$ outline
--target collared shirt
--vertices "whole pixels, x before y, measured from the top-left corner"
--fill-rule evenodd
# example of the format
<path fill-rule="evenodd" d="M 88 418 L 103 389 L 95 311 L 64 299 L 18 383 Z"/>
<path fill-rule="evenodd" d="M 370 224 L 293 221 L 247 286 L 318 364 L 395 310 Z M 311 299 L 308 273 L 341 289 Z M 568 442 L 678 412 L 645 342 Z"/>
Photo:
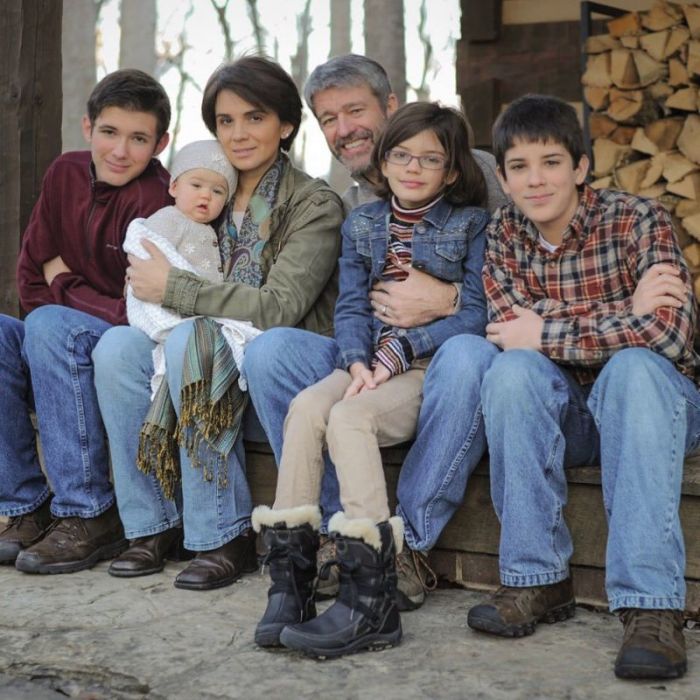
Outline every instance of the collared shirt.
<path fill-rule="evenodd" d="M 698 383 L 700 358 L 692 348 L 697 310 L 690 276 L 675 236 L 670 215 L 658 202 L 611 190 L 594 190 L 585 185 L 575 213 L 563 235 L 562 244 L 552 253 L 539 244 L 537 227 L 512 204 L 501 209 L 492 220 L 487 232 L 487 249 L 483 277 L 488 303 L 489 321 L 506 321 L 516 318 L 511 306 L 516 304 L 533 310 L 544 319 L 540 350 L 550 359 L 571 369 L 582 384 L 592 383 L 605 362 L 618 350 L 631 347 L 646 347 L 669 359 L 684 374 Z M 653 313 L 637 316 L 632 311 L 632 296 L 642 276 L 653 264 L 668 263 L 678 267 L 687 290 L 686 301 L 682 308 L 660 307 Z"/>

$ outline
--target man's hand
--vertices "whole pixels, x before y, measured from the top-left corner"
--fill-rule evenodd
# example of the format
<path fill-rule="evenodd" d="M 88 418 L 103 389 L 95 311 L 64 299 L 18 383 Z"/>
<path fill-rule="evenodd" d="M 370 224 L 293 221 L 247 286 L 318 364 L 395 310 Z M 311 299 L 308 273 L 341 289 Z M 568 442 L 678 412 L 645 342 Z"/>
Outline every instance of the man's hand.
<path fill-rule="evenodd" d="M 518 318 L 506 322 L 489 323 L 486 327 L 486 339 L 495 344 L 504 350 L 517 349 L 524 349 L 541 350 L 541 337 L 544 324 L 544 320 L 534 311 L 515 305 L 511 308 Z"/>
<path fill-rule="evenodd" d="M 356 395 L 367 389 L 372 389 L 377 388 L 373 378 L 373 374 L 371 370 L 367 368 L 365 364 L 361 362 L 356 362 L 351 364 L 348 370 L 352 378 L 352 382 L 348 387 L 343 396 L 343 400 Z"/>
<path fill-rule="evenodd" d="M 384 324 L 404 328 L 410 328 L 426 324 L 443 317 L 451 315 L 454 311 L 453 304 L 456 292 L 454 285 L 437 279 L 409 265 L 400 266 L 409 274 L 404 281 L 381 281 L 375 284 L 369 296 L 376 317 Z"/>
<path fill-rule="evenodd" d="M 44 263 L 42 270 L 46 282 L 49 287 L 56 276 L 62 273 L 70 273 L 71 271 L 62 259 L 60 255 Z"/>
<path fill-rule="evenodd" d="M 644 274 L 639 281 L 632 297 L 632 313 L 638 316 L 654 313 L 657 308 L 664 306 L 669 306 L 675 308 L 681 308 L 687 299 L 688 291 L 680 276 L 680 269 L 670 264 L 664 263 L 658 263 L 650 267 Z"/>
<path fill-rule="evenodd" d="M 132 255 L 127 256 L 130 264 L 126 271 L 126 279 L 131 286 L 135 297 L 141 300 L 160 304 L 163 300 L 167 283 L 168 276 L 171 266 L 166 257 L 155 244 L 147 240 L 142 240 L 141 243 L 145 250 L 151 255 L 151 259 L 142 259 Z"/>

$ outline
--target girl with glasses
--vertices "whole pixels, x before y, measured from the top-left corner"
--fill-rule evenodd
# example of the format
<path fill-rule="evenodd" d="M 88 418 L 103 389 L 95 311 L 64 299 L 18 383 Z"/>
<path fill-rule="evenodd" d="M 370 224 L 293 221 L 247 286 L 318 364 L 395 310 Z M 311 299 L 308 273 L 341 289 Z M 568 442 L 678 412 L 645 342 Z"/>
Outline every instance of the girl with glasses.
<path fill-rule="evenodd" d="M 481 279 L 484 251 L 486 185 L 482 173 L 471 156 L 468 124 L 458 111 L 425 102 L 405 105 L 392 116 L 373 150 L 372 161 L 379 176 L 378 201 L 355 208 L 343 224 L 339 296 L 335 312 L 335 340 L 325 340 L 338 362 L 335 372 L 298 394 L 288 410 L 274 507 L 257 507 L 253 513 L 253 527 L 263 532 L 272 581 L 267 608 L 256 630 L 256 643 L 265 646 L 283 645 L 315 656 L 328 657 L 397 644 L 402 636 L 396 597 L 395 557 L 403 545 L 403 520 L 390 514 L 379 447 L 401 443 L 414 437 L 421 402 L 423 379 L 430 359 L 444 341 L 462 332 L 484 336 L 486 307 Z M 406 279 L 410 266 L 455 285 L 454 313 L 424 326 L 404 329 L 381 321 L 387 309 L 373 310 L 368 294 L 376 281 Z M 340 591 L 337 602 L 316 618 L 313 596 L 320 515 L 318 504 L 326 447 L 337 470 L 343 509 L 330 519 L 329 532 L 336 542 L 340 569 Z"/>

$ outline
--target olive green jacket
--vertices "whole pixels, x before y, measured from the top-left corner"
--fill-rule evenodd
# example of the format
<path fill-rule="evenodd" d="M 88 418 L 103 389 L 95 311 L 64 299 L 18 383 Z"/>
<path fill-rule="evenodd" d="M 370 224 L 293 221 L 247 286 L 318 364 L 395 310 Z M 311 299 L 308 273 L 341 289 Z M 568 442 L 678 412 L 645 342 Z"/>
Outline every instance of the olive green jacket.
<path fill-rule="evenodd" d="M 325 335 L 332 335 L 334 306 L 337 296 L 337 263 L 340 252 L 340 230 L 343 220 L 343 206 L 339 197 L 321 179 L 313 179 L 287 162 L 282 175 L 277 203 L 261 226 L 269 226 L 270 234 L 262 253 L 263 285 L 257 288 L 238 282 L 210 282 L 178 268 L 170 268 L 162 306 L 184 315 L 199 315 L 248 321 L 261 330 L 279 326 L 294 326 Z"/>

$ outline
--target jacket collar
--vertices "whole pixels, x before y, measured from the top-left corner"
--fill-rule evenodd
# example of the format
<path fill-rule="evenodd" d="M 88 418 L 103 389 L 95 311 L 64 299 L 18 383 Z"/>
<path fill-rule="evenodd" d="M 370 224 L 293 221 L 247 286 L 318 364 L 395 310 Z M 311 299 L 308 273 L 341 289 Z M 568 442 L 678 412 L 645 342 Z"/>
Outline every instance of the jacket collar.
<path fill-rule="evenodd" d="M 449 218 L 453 210 L 453 206 L 446 201 L 443 197 L 431 208 L 423 219 L 437 228 L 442 228 Z M 373 220 L 379 220 L 383 222 L 387 214 L 391 213 L 391 204 L 389 200 L 380 200 L 363 206 L 359 213 L 360 215 Z"/>

